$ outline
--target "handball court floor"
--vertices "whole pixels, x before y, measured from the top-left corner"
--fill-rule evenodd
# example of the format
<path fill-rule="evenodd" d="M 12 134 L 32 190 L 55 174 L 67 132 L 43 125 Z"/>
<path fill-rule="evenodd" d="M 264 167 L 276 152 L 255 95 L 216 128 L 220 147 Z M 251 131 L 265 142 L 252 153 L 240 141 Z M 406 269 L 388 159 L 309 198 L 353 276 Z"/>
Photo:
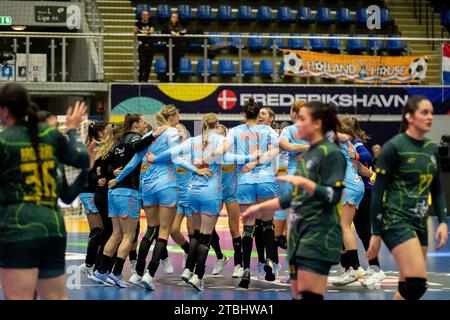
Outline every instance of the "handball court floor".
<path fill-rule="evenodd" d="M 133 286 L 129 288 L 106 287 L 95 283 L 79 272 L 76 267 L 84 262 L 88 232 L 88 227 L 86 219 L 66 219 L 66 226 L 68 234 L 66 257 L 66 269 L 69 299 L 74 300 L 291 300 L 289 283 L 284 283 L 286 266 L 284 250 L 280 249 L 280 261 L 282 265 L 282 270 L 276 281 L 271 283 L 256 278 L 257 258 L 255 246 L 252 255 L 252 279 L 249 289 L 242 289 L 238 287 L 239 280 L 231 277 L 233 266 L 233 254 L 231 237 L 228 230 L 227 219 L 221 216 L 216 229 L 219 234 L 222 251 L 229 259 L 228 263 L 219 275 L 211 275 L 216 259 L 214 251 L 211 249 L 208 257 L 205 278 L 205 288 L 204 292 L 199 292 L 184 283 L 179 277 L 182 271 L 181 267 L 183 256 L 182 250 L 171 240 L 169 240 L 169 254 L 172 260 L 175 272 L 166 276 L 161 265 L 156 275 L 156 290 L 152 292 Z M 371 290 L 367 289 L 356 283 L 343 287 L 334 287 L 331 282 L 339 273 L 340 266 L 334 266 L 330 273 L 328 287 L 325 299 L 336 300 L 391 300 L 397 287 L 397 278 L 398 274 L 394 259 L 383 244 L 380 253 L 380 259 L 381 265 L 386 274 L 386 278 L 378 288 Z M 434 233 L 429 233 L 429 251 L 427 259 L 428 280 L 429 288 L 423 299 L 430 300 L 450 300 L 450 241 L 439 251 L 435 251 Z M 364 250 L 360 250 L 360 263 L 366 270 L 367 262 L 363 255 Z M 128 259 L 123 271 L 127 280 L 130 275 Z M 146 222 L 142 217 L 140 239 L 145 232 Z M 428 225 L 431 229 L 437 222 L 433 219 Z M 186 235 L 185 222 L 182 230 Z M 150 251 L 147 263 L 152 255 Z M 0 290 L 0 299 L 4 298 Z"/>

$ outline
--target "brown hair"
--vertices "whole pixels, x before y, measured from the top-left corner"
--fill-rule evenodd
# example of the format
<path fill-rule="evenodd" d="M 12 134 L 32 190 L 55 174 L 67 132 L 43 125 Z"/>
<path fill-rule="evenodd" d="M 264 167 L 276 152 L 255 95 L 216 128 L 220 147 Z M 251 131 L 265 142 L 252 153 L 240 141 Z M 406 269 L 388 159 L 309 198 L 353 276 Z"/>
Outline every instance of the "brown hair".
<path fill-rule="evenodd" d="M 426 96 L 420 95 L 413 95 L 408 98 L 408 99 L 405 105 L 402 110 L 402 115 L 400 128 L 399 132 L 401 133 L 405 132 L 408 128 L 409 124 L 406 118 L 406 114 L 414 115 L 414 113 L 418 110 L 419 106 L 419 103 L 424 100 L 429 100 Z"/>
<path fill-rule="evenodd" d="M 318 120 L 319 118 L 322 122 L 322 132 L 325 138 L 330 131 L 335 135 L 333 139 L 336 143 L 336 133 L 340 125 L 340 122 L 337 116 L 337 106 L 332 103 L 325 103 L 318 101 L 310 101 L 306 103 L 305 102 L 304 107 L 308 108 L 311 116 L 313 120 Z"/>
<path fill-rule="evenodd" d="M 295 114 L 299 114 L 300 108 L 305 105 L 306 102 L 303 100 L 298 100 L 294 102 L 291 107 L 292 112 L 297 113 Z"/>
<path fill-rule="evenodd" d="M 262 107 L 260 111 L 264 109 L 269 113 L 269 119 L 272 118 L 273 118 L 273 120 L 271 124 L 270 122 L 270 126 L 273 128 L 277 127 L 276 126 L 275 120 L 276 116 L 274 112 L 271 108 L 267 107 Z"/>

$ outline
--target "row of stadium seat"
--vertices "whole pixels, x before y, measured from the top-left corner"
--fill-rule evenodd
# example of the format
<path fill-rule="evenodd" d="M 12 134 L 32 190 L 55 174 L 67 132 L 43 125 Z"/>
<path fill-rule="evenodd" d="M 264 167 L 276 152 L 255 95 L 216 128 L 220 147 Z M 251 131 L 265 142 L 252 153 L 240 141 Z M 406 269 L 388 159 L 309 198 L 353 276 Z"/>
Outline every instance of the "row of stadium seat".
<path fill-rule="evenodd" d="M 311 8 L 307 7 L 299 7 L 296 13 L 289 7 L 284 6 L 277 9 L 276 18 L 273 17 L 272 8 L 268 6 L 261 6 L 257 9 L 256 18 L 253 14 L 253 10 L 251 6 L 241 5 L 237 10 L 237 15 L 234 17 L 232 7 L 228 5 L 220 5 L 217 9 L 217 14 L 214 18 L 212 11 L 211 5 L 201 5 L 197 8 L 196 17 L 193 16 L 191 5 L 178 5 L 177 10 L 182 21 L 196 19 L 202 21 L 210 21 L 216 19 L 223 21 L 230 21 L 234 20 L 245 21 L 250 21 L 255 20 L 263 22 L 270 22 L 275 21 L 282 23 L 300 22 L 301 23 L 310 24 L 314 21 Z M 366 24 L 368 15 L 365 8 L 357 8 L 353 18 L 351 11 L 347 8 L 337 8 L 334 20 L 332 17 L 330 8 L 321 7 L 317 9 L 316 18 L 317 24 L 328 25 L 335 23 L 340 25 L 359 24 Z M 172 9 L 168 4 L 161 4 L 156 7 L 156 12 L 154 17 L 162 20 L 169 19 Z M 381 21 L 382 25 L 392 24 L 393 20 L 390 16 L 388 9 L 383 8 L 381 11 Z M 140 19 L 143 10 L 151 12 L 151 6 L 144 4 L 136 5 L 136 19 Z"/>
<path fill-rule="evenodd" d="M 326 51 L 326 50 L 338 52 L 345 49 L 348 51 L 374 51 L 375 47 L 379 51 L 403 51 L 405 47 L 401 40 L 397 39 L 400 35 L 389 35 L 392 39 L 386 41 L 384 45 L 382 40 L 369 39 L 365 45 L 366 41 L 357 37 L 367 37 L 367 35 L 345 35 L 355 37 L 355 39 L 341 40 L 343 39 L 293 39 L 273 38 L 265 39 L 256 37 L 247 39 L 247 45 L 244 44 L 246 39 L 234 37 L 232 36 L 240 33 L 229 33 L 228 44 L 227 39 L 219 37 L 211 37 L 207 40 L 211 46 L 228 47 L 232 50 L 236 50 L 239 44 L 244 46 L 244 48 L 255 51 L 269 49 L 275 45 L 279 48 L 283 49 L 285 48 L 303 50 L 309 49 L 315 51 Z M 271 33 L 270 36 L 287 36 L 287 34 Z M 266 35 L 261 33 L 250 33 L 250 35 L 259 36 Z M 209 35 L 223 35 L 223 33 L 209 33 Z M 384 37 L 380 35 L 370 35 L 370 37 Z M 292 36 L 300 36 L 303 34 L 289 34 Z M 333 34 L 328 35 L 335 37 L 341 35 Z M 311 36 L 321 36 L 320 34 Z"/>
<path fill-rule="evenodd" d="M 274 63 L 272 59 L 263 59 L 259 61 L 259 67 L 257 72 L 255 60 L 251 59 L 242 59 L 242 72 L 243 76 L 254 76 L 258 75 L 263 77 L 272 76 L 274 69 Z M 207 71 L 210 76 L 220 76 L 225 77 L 236 76 L 238 68 L 236 61 L 236 66 L 232 59 L 222 59 L 218 61 L 217 73 L 212 60 L 208 58 L 207 63 Z M 202 59 L 197 60 L 196 65 L 197 65 L 196 70 L 194 73 L 193 61 L 188 58 L 181 58 L 179 68 L 179 74 L 187 76 L 204 76 L 204 60 Z M 164 75 L 167 71 L 167 65 L 164 58 L 158 58 L 155 62 L 155 73 L 159 75 Z M 279 74 L 283 74 L 284 64 L 282 60 L 280 65 Z"/>
<path fill-rule="evenodd" d="M 450 29 L 450 10 L 445 10 L 441 11 L 441 25 L 445 27 Z"/>

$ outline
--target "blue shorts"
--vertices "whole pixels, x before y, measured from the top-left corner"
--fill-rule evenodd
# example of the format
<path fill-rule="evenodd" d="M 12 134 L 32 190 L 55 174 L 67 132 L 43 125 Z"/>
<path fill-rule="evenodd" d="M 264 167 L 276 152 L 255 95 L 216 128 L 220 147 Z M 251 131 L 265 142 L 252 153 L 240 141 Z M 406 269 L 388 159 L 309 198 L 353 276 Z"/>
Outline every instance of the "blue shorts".
<path fill-rule="evenodd" d="M 79 196 L 86 213 L 86 214 L 90 213 L 94 213 L 94 214 L 99 212 L 94 202 L 94 193 L 81 193 Z"/>
<path fill-rule="evenodd" d="M 130 218 L 134 219 L 138 219 L 141 208 L 137 190 L 130 189 L 126 188 L 116 188 L 108 191 L 108 208 L 109 214 L 107 215 L 111 218 L 115 218 L 119 217 L 123 219 Z"/>
<path fill-rule="evenodd" d="M 144 206 L 155 206 L 157 205 L 161 207 L 173 208 L 177 205 L 178 197 L 177 195 L 179 190 L 175 187 L 170 187 L 156 192 L 154 192 L 151 190 L 146 191 L 144 190 L 142 194 Z"/>
<path fill-rule="evenodd" d="M 179 202 L 177 205 L 177 214 L 181 215 L 185 215 L 187 217 L 192 217 L 192 211 L 190 207 L 189 208 L 189 204 L 186 200 L 186 202 Z"/>
<path fill-rule="evenodd" d="M 237 201 L 236 194 L 236 189 L 234 188 L 233 187 L 231 191 L 229 187 L 221 189 L 223 190 L 223 203 L 228 203 L 235 202 Z"/>
<path fill-rule="evenodd" d="M 274 216 L 273 220 L 286 220 L 287 218 L 286 214 L 286 210 L 276 210 Z"/>
<path fill-rule="evenodd" d="M 361 201 L 362 201 L 364 194 L 364 190 L 363 192 L 357 191 L 351 190 L 353 189 L 344 188 L 342 194 L 342 205 L 344 205 L 347 203 L 348 203 L 355 206 L 357 208 L 358 208 Z"/>
<path fill-rule="evenodd" d="M 193 197 L 192 197 L 190 198 L 189 199 L 189 206 L 192 213 L 193 214 L 202 214 L 210 216 L 219 216 L 222 208 L 222 199 L 205 201 L 200 201 Z"/>
<path fill-rule="evenodd" d="M 237 199 L 240 204 L 250 204 L 257 203 L 258 200 L 263 199 L 271 199 L 276 197 L 277 193 L 277 187 L 275 182 L 267 182 L 269 183 L 249 184 L 242 184 L 237 186 Z"/>

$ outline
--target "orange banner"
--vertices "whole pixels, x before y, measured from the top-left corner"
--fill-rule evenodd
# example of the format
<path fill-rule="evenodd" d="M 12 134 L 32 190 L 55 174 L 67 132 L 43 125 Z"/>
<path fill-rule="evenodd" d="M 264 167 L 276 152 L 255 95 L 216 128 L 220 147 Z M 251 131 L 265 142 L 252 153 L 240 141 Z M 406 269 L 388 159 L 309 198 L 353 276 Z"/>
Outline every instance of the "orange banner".
<path fill-rule="evenodd" d="M 427 70 L 428 56 L 375 56 L 355 55 L 333 54 L 299 50 L 282 50 L 284 54 L 284 75 L 288 76 L 307 77 L 318 77 L 330 79 L 345 80 L 350 80 L 356 83 L 419 83 L 425 79 Z"/>

